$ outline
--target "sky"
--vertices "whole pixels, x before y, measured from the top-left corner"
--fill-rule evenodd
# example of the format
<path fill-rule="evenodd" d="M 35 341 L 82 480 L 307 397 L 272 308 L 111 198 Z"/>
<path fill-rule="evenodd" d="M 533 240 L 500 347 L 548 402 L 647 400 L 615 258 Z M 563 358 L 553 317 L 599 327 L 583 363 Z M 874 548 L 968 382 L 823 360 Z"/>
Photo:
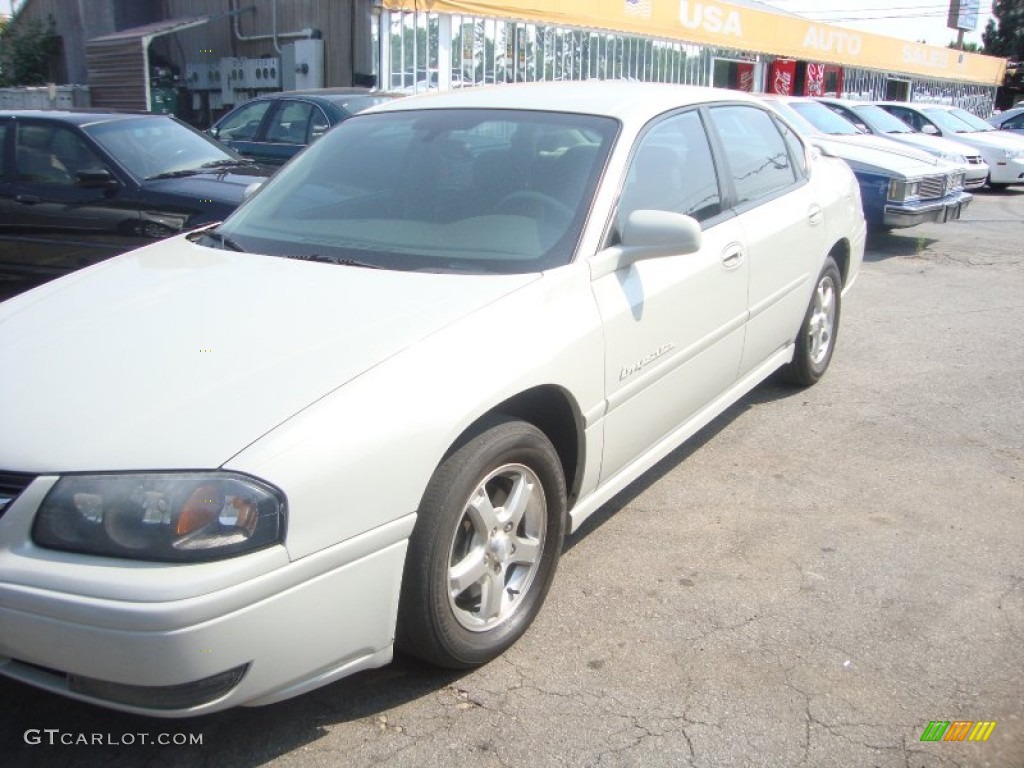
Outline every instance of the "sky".
<path fill-rule="evenodd" d="M 957 31 L 946 26 L 950 0 L 858 0 L 761 0 L 771 6 L 823 22 L 888 36 L 917 41 L 923 40 L 932 45 L 944 46 L 957 39 Z M 982 43 L 981 34 L 990 16 L 991 0 L 980 0 L 977 31 L 965 33 L 964 42 Z"/>
<path fill-rule="evenodd" d="M 908 40 L 923 40 L 929 44 L 943 46 L 956 39 L 957 33 L 945 26 L 950 0 L 887 0 L 853 0 L 762 0 L 772 6 L 817 20 Z M 965 33 L 965 41 L 981 43 L 981 33 L 988 19 L 991 0 L 980 0 L 979 25 L 975 32 Z M 15 0 L 0 0 L 0 13 L 9 13 Z"/>

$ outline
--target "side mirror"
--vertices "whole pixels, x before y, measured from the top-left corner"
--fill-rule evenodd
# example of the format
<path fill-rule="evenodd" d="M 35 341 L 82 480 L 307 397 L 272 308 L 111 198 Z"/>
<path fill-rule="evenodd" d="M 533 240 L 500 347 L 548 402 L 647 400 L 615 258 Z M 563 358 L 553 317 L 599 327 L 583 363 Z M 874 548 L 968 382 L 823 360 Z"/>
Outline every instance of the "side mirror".
<path fill-rule="evenodd" d="M 655 210 L 637 210 L 630 213 L 621 227 L 620 244 L 608 248 L 595 255 L 591 260 L 591 274 L 594 279 L 626 267 L 637 261 L 649 259 L 691 254 L 700 250 L 702 238 L 700 224 L 692 217 L 677 213 Z"/>
<path fill-rule="evenodd" d="M 935 136 L 940 135 L 940 131 L 934 125 L 928 124 L 924 124 L 921 129 L 921 132 L 925 134 Z"/>
<path fill-rule="evenodd" d="M 76 173 L 76 185 L 83 188 L 94 189 L 110 188 L 117 185 L 117 181 L 107 169 L 84 169 Z"/>
<path fill-rule="evenodd" d="M 214 138 L 219 138 L 219 130 L 216 126 L 212 126 L 207 130 L 207 134 Z"/>

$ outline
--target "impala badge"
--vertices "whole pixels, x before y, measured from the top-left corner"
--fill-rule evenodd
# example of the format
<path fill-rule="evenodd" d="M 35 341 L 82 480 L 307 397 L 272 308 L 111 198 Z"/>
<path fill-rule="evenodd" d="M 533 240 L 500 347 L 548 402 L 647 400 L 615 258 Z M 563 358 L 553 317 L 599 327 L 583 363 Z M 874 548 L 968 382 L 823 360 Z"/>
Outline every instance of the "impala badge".
<path fill-rule="evenodd" d="M 647 355 L 640 360 L 629 366 L 621 369 L 619 379 L 621 381 L 636 373 L 670 351 L 674 347 L 674 343 L 666 343 L 653 352 Z"/>

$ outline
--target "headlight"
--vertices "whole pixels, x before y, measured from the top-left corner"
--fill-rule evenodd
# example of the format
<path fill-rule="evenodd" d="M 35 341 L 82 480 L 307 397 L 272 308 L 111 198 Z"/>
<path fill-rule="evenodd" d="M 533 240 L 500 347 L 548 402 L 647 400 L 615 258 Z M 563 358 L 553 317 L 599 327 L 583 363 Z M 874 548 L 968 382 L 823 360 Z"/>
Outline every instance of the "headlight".
<path fill-rule="evenodd" d="M 279 542 L 284 534 L 285 510 L 284 495 L 272 487 L 244 475 L 222 472 L 202 473 L 141 473 L 68 476 L 60 479 L 43 500 L 33 526 L 32 538 L 39 546 L 80 553 L 141 560 L 198 562 L 220 559 L 259 549 Z"/>
<path fill-rule="evenodd" d="M 898 179 L 892 179 L 889 184 L 888 199 L 895 201 L 904 201 L 918 197 L 920 181 L 909 181 Z"/>
<path fill-rule="evenodd" d="M 967 160 L 964 155 L 953 152 L 939 152 L 938 156 L 942 159 L 955 164 L 962 165 L 967 165 Z"/>
<path fill-rule="evenodd" d="M 1024 150 L 1008 149 L 1003 150 L 1005 159 L 1017 159 L 1024 158 Z"/>

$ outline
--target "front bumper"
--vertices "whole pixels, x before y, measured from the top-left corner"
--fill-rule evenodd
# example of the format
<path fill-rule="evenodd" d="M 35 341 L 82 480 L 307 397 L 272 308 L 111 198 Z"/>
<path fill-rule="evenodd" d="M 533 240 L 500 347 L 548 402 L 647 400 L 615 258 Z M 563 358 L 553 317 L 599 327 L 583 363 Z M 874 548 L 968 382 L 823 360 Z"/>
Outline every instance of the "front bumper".
<path fill-rule="evenodd" d="M 0 531 L 0 674 L 67 696 L 129 712 L 162 717 L 192 716 L 242 705 L 262 705 L 293 696 L 354 672 L 386 664 L 391 658 L 398 598 L 407 541 L 416 517 L 409 515 L 297 561 L 289 561 L 282 546 L 236 558 L 197 565 L 153 564 L 78 556 L 43 550 L 31 544 L 27 533 L 48 478 L 39 478 L 5 511 Z M 188 583 L 187 594 L 167 594 L 165 585 Z"/>
<path fill-rule="evenodd" d="M 950 194 L 941 200 L 898 204 L 889 202 L 885 205 L 883 222 L 886 227 L 895 228 L 903 228 L 910 227 L 927 222 L 937 222 L 942 223 L 960 218 L 973 199 L 973 195 L 965 192 Z"/>
<path fill-rule="evenodd" d="M 1001 184 L 1024 184 L 1024 158 L 1010 158 L 1012 159 L 999 160 L 993 163 L 989 163 L 989 167 L 990 179 L 992 183 Z"/>
<path fill-rule="evenodd" d="M 968 165 L 964 181 L 964 188 L 967 190 L 981 189 L 988 181 L 989 169 L 988 164 L 982 163 L 978 165 Z"/>

